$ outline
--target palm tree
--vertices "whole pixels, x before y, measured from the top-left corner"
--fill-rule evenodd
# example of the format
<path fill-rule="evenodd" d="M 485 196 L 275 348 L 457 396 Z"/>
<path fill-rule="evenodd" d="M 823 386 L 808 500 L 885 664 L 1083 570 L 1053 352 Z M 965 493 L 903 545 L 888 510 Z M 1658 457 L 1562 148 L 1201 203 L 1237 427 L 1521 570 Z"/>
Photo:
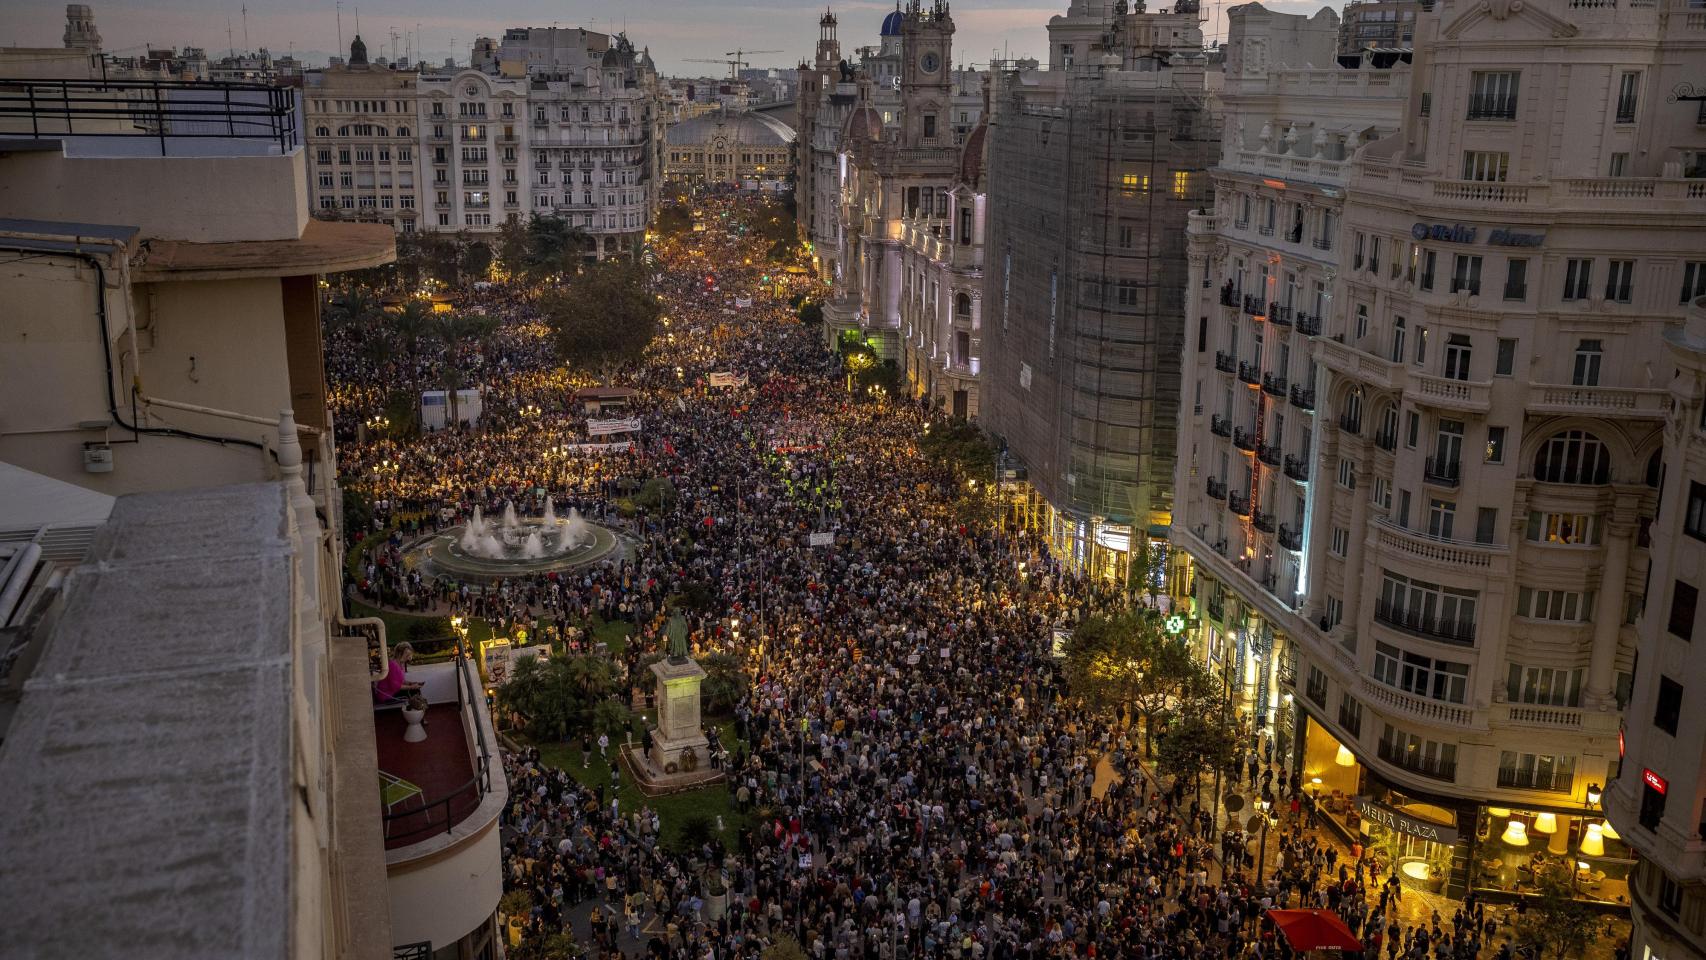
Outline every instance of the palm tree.
<path fill-rule="evenodd" d="M 419 361 L 424 345 L 434 338 L 434 328 L 436 321 L 430 302 L 419 299 L 411 299 L 390 319 L 391 334 L 401 349 L 408 367 L 406 378 L 412 392 L 411 403 L 418 408 L 420 402 L 418 373 Z"/>
<path fill-rule="evenodd" d="M 535 216 L 528 223 L 525 271 L 530 279 L 535 281 L 554 274 L 573 272 L 577 268 L 585 250 L 587 238 L 583 232 L 564 218 Z"/>
<path fill-rule="evenodd" d="M 460 423 L 458 408 L 458 391 L 463 381 L 458 363 L 463 348 L 471 344 L 482 344 L 490 338 L 497 328 L 497 318 L 482 314 L 452 314 L 433 314 L 429 333 L 444 349 L 444 360 L 440 377 L 447 381 L 448 425 Z"/>

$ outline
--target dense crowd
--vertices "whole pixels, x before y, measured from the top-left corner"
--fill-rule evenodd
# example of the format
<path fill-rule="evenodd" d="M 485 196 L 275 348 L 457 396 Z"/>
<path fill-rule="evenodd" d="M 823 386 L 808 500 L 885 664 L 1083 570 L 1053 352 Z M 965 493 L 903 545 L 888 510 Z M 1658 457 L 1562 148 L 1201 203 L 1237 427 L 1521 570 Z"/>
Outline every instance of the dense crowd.
<path fill-rule="evenodd" d="M 345 453 L 374 509 L 374 528 L 427 529 L 512 502 L 525 514 L 542 511 L 545 496 L 612 523 L 613 484 L 668 478 L 675 498 L 628 521 L 632 555 L 567 575 L 511 580 L 500 588 L 422 581 L 401 563 L 405 531 L 371 552 L 353 589 L 394 603 L 509 619 L 598 616 L 633 623 L 632 651 L 657 649 L 668 596 L 711 596 L 689 623 L 694 650 L 735 652 L 749 664 L 754 683 L 737 709 L 727 788 L 755 821 L 735 843 L 668 852 L 650 809 L 622 811 L 604 785 L 585 786 L 529 754 L 504 758 L 511 800 L 503 821 L 507 887 L 532 893 L 531 937 L 570 927 L 593 956 L 754 957 L 783 932 L 816 958 L 1285 957 L 1291 950 L 1261 914 L 1272 905 L 1337 909 L 1376 956 L 1473 958 L 1492 942 L 1479 908 L 1403 928 L 1392 917 L 1397 888 L 1321 840 L 1302 815 L 1287 819 L 1259 883 L 1251 840 L 1217 833 L 1213 818 L 1178 786 L 1147 780 L 1133 759 L 1126 726 L 1075 709 L 1049 653 L 1053 630 L 1126 601 L 1107 587 L 1065 574 L 1040 541 L 1023 532 L 962 525 L 950 508 L 958 483 L 947 466 L 920 458 L 915 442 L 933 412 L 905 402 L 853 402 L 817 332 L 793 322 L 785 288 L 760 287 L 752 242 L 717 225 L 744 200 L 706 200 L 711 229 L 663 249 L 658 282 L 669 331 L 621 381 L 640 389 L 631 413 L 644 423 L 640 441 L 626 453 L 554 453 L 579 439 L 573 377 L 558 370 L 525 294 L 501 286 L 480 296 L 479 306 L 504 318 L 500 335 L 469 362 L 466 379 L 488 391 L 480 425 L 403 441 L 345 438 Z M 356 422 L 397 383 L 433 383 L 443 356 L 375 368 L 361 363 L 364 333 L 335 339 L 333 374 Z M 747 375 L 747 387 L 709 388 L 715 371 Z M 1272 750 L 1251 752 L 1252 778 L 1271 767 Z M 809 547 L 808 534 L 828 532 L 834 544 Z"/>

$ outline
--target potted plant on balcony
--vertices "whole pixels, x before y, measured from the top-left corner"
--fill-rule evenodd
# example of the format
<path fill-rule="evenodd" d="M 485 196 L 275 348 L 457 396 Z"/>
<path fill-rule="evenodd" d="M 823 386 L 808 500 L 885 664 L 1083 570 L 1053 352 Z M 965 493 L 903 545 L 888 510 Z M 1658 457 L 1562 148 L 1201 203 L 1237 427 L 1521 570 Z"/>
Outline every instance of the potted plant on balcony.
<path fill-rule="evenodd" d="M 520 944 L 523 930 L 532 908 L 532 897 L 527 890 L 515 889 L 503 895 L 498 905 L 500 914 L 503 918 L 507 931 L 509 945 L 513 948 Z"/>
<path fill-rule="evenodd" d="M 422 722 L 428 707 L 428 702 L 420 692 L 416 691 L 409 696 L 401 713 L 407 725 L 403 737 L 406 742 L 418 742 L 425 739 L 427 735 Z"/>

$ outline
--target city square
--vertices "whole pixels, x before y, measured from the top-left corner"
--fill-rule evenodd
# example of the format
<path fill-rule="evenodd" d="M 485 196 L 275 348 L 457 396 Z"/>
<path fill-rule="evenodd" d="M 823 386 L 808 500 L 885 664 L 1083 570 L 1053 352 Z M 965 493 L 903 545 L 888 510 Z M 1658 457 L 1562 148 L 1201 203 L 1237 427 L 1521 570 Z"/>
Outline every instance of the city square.
<path fill-rule="evenodd" d="M 0 955 L 466 960 L 1365 957 L 1369 960 L 1662 960 L 1706 956 L 1706 831 L 1691 646 L 1706 538 L 1706 41 L 1697 0 L 1372 0 L 1305 8 L 1069 0 L 1047 13 L 914 0 L 880 8 L 721 7 L 500 29 L 501 9 L 377 32 L 339 4 L 313 24 L 244 6 L 210 55 L 205 0 L 39 9 L 0 55 L 0 362 L 0 807 Z M 196 39 L 179 48 L 124 43 L 151 15 Z"/>

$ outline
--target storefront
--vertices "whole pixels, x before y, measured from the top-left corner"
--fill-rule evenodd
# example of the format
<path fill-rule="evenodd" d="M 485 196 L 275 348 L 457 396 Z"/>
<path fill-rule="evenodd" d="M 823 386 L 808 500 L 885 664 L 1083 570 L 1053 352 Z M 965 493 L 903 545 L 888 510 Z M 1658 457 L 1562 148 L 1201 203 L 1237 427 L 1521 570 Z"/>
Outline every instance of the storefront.
<path fill-rule="evenodd" d="M 1354 753 L 1307 711 L 1298 712 L 1299 763 L 1295 769 L 1307 792 L 1316 798 L 1323 823 L 1347 844 L 1360 843 L 1376 866 L 1375 877 L 1395 871 L 1404 885 L 1460 899 L 1470 889 L 1485 899 L 1497 902 L 1538 895 L 1550 884 L 1566 887 L 1578 899 L 1619 906 L 1628 905 L 1628 879 L 1634 864 L 1631 852 L 1597 809 L 1597 790 L 1588 791 L 1588 804 L 1571 806 L 1501 807 L 1416 791 L 1389 782 L 1362 764 Z"/>

